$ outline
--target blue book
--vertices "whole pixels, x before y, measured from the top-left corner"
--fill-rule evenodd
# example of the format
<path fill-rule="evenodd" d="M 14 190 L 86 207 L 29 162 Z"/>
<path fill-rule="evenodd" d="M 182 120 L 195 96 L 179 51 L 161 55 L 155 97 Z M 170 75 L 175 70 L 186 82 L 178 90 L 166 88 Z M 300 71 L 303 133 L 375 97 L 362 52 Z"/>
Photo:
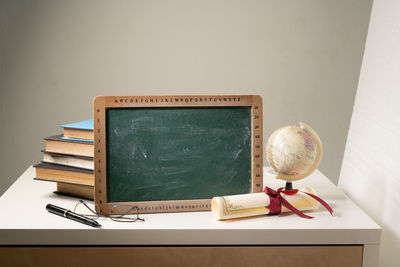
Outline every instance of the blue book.
<path fill-rule="evenodd" d="M 82 121 L 74 123 L 63 125 L 60 127 L 65 128 L 76 129 L 85 130 L 89 130 L 93 131 L 93 119 L 89 119 L 89 120 Z"/>
<path fill-rule="evenodd" d="M 64 129 L 64 138 L 69 139 L 93 140 L 94 138 L 93 125 L 93 119 L 89 119 L 89 120 L 82 121 L 74 123 L 64 125 L 60 126 Z"/>

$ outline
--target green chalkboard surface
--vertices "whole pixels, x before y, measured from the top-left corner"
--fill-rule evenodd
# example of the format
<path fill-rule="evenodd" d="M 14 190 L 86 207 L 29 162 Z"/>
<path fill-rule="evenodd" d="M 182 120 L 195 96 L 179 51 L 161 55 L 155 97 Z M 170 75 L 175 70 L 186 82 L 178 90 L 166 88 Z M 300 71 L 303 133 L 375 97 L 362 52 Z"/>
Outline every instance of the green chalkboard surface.
<path fill-rule="evenodd" d="M 106 173 L 107 202 L 123 202 L 200 199 L 209 199 L 215 196 L 250 193 L 252 189 L 252 137 L 251 107 L 233 106 L 235 107 L 171 107 L 105 108 L 106 132 Z"/>

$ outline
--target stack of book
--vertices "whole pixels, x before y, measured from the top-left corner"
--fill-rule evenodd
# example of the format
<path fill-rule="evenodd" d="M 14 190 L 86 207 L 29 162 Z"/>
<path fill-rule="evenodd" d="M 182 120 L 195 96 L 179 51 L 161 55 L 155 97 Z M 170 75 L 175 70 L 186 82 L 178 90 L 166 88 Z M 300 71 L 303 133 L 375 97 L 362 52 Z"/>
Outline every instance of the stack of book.
<path fill-rule="evenodd" d="M 94 163 L 93 159 L 94 153 L 94 146 L 93 141 L 94 137 L 93 126 L 93 119 L 61 126 L 65 133 L 45 138 L 45 148 L 43 151 L 43 159 L 41 163 L 35 165 L 36 171 L 36 179 L 39 180 L 57 182 L 57 193 L 90 199 L 94 199 Z"/>

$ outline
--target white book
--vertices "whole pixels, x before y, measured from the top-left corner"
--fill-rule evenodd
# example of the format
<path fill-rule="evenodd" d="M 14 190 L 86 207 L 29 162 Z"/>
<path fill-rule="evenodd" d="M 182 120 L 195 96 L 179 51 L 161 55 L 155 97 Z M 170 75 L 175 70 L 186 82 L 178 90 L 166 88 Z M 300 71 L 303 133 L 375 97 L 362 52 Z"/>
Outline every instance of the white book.
<path fill-rule="evenodd" d="M 93 157 L 80 156 L 64 154 L 56 153 L 54 153 L 43 151 L 43 162 L 56 164 L 73 167 L 81 168 L 90 170 L 94 170 L 94 164 Z"/>

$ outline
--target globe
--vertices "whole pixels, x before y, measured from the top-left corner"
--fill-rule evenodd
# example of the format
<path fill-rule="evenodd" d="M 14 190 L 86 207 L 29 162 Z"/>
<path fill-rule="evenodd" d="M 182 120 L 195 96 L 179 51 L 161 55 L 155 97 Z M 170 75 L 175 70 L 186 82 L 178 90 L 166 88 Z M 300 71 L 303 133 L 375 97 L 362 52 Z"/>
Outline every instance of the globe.
<path fill-rule="evenodd" d="M 320 162 L 322 154 L 322 147 L 320 139 L 317 133 L 309 126 L 300 122 L 300 126 L 286 126 L 275 130 L 269 138 L 267 142 L 266 150 L 267 160 L 271 168 L 276 172 L 275 177 L 290 182 L 302 179 L 311 174 L 318 166 Z"/>

